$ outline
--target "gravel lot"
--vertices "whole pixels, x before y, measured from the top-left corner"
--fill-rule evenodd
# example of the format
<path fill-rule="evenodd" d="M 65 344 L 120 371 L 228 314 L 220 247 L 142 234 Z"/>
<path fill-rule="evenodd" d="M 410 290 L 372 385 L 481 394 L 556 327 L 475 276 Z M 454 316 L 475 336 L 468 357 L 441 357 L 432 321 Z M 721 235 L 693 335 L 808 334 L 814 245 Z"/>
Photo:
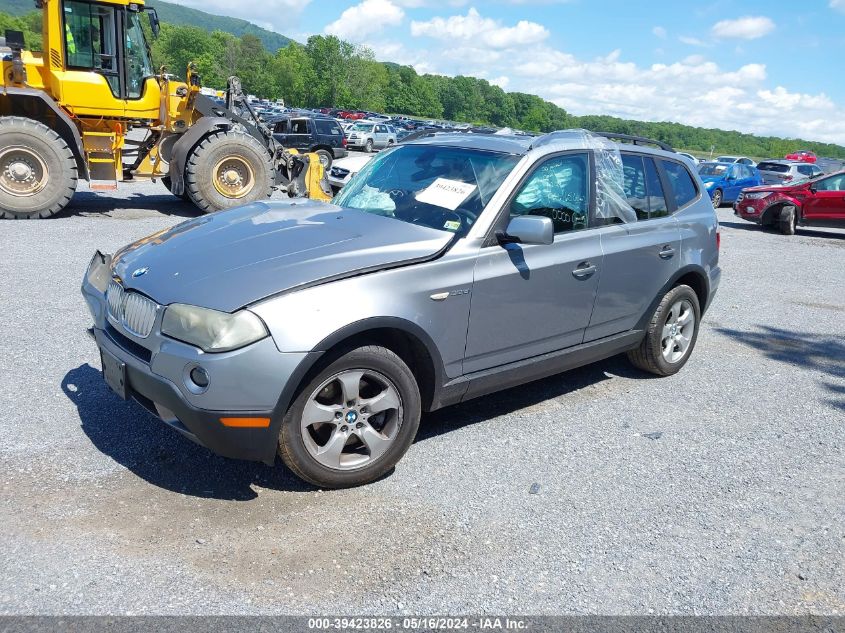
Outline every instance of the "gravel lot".
<path fill-rule="evenodd" d="M 134 184 L 111 196 L 80 191 L 67 213 L 47 222 L 2 222 L 0 365 L 0 483 L 0 613 L 100 614 L 147 613 L 428 613 L 845 614 L 843 539 L 845 535 L 845 231 L 801 230 L 794 238 L 763 232 L 722 209 L 723 286 L 704 323 L 696 351 L 684 371 L 668 379 L 649 378 L 617 358 L 427 416 L 416 443 L 391 476 L 365 488 L 336 492 L 316 492 L 283 469 L 219 459 L 112 394 L 100 377 L 98 351 L 86 332 L 90 320 L 78 287 L 94 248 L 107 251 L 193 215 L 194 209 L 170 196 L 160 184 Z"/>

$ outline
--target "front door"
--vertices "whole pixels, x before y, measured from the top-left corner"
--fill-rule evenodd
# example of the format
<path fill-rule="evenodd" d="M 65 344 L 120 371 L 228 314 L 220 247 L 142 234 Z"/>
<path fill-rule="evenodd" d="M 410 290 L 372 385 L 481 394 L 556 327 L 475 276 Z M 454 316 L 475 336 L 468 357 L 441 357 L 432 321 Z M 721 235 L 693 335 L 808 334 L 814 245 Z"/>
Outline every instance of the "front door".
<path fill-rule="evenodd" d="M 492 245 L 481 249 L 475 267 L 464 369 L 465 374 L 475 372 L 580 344 L 591 315 L 602 264 L 601 244 L 598 232 L 588 225 L 590 205 L 590 162 L 588 152 L 566 153 L 549 158 L 532 172 L 509 204 L 508 215 L 501 219 L 502 229 L 515 215 L 539 215 L 552 218 L 555 230 L 555 239 L 552 245 Z"/>
<path fill-rule="evenodd" d="M 829 225 L 845 225 L 845 172 L 815 182 L 804 201 L 802 207 L 803 217 L 808 224 Z"/>

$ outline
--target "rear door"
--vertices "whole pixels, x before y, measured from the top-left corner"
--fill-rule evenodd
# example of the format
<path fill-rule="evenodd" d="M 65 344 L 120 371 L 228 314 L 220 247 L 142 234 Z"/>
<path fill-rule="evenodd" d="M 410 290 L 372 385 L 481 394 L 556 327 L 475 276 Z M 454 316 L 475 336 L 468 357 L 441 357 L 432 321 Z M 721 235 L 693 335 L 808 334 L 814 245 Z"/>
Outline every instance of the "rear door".
<path fill-rule="evenodd" d="M 539 215 L 551 218 L 555 229 L 554 243 L 549 245 L 492 244 L 482 248 L 476 261 L 464 369 L 465 373 L 472 373 L 580 344 L 590 319 L 602 266 L 600 231 L 589 225 L 592 191 L 590 176 L 590 157 L 588 152 L 568 152 L 547 158 L 532 171 L 518 189 L 500 220 L 500 228 L 505 229 L 510 218 L 520 215 Z"/>
<path fill-rule="evenodd" d="M 701 195 L 686 167 L 671 160 L 671 171 L 678 177 L 684 173 L 687 182 L 677 185 L 678 193 L 673 195 L 668 171 L 661 168 L 652 156 L 625 152 L 622 156 L 625 179 L 625 192 L 629 203 L 637 213 L 637 222 L 609 226 L 601 230 L 601 241 L 604 260 L 594 309 L 584 340 L 586 342 L 628 331 L 634 328 L 662 287 L 679 267 L 681 238 L 678 225 L 671 213 L 680 206 L 685 206 Z M 683 205 L 675 204 L 676 198 L 683 201 Z"/>
<path fill-rule="evenodd" d="M 289 120 L 289 132 L 287 138 L 287 147 L 291 147 L 300 150 L 308 151 L 310 149 L 313 135 L 313 123 L 311 119 L 307 118 L 295 118 Z"/>
<path fill-rule="evenodd" d="M 374 127 L 374 142 L 375 146 L 379 147 L 383 147 L 387 145 L 388 138 L 387 129 L 386 125 L 380 124 L 376 124 Z"/>
<path fill-rule="evenodd" d="M 813 184 L 808 196 L 802 204 L 802 212 L 804 220 L 809 224 L 824 225 L 840 225 L 845 224 L 845 172 L 822 179 Z"/>

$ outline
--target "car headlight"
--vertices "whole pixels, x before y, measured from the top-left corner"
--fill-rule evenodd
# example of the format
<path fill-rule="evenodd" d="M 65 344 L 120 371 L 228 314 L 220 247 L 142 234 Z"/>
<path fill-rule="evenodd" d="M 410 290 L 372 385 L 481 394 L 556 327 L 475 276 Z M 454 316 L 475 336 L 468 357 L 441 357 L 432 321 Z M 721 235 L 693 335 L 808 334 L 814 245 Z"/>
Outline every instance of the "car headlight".
<path fill-rule="evenodd" d="M 232 314 L 185 304 L 171 304 L 165 309 L 161 329 L 162 333 L 170 337 L 198 347 L 207 352 L 224 352 L 244 347 L 269 335 L 264 324 L 258 316 L 246 309 Z"/>
<path fill-rule="evenodd" d="M 710 181 L 705 183 L 705 187 L 708 189 L 712 188 L 713 187 L 715 183 L 712 181 Z"/>
<path fill-rule="evenodd" d="M 743 198 L 747 200 L 750 199 L 763 199 L 771 195 L 774 192 L 753 192 L 751 193 L 746 193 Z"/>

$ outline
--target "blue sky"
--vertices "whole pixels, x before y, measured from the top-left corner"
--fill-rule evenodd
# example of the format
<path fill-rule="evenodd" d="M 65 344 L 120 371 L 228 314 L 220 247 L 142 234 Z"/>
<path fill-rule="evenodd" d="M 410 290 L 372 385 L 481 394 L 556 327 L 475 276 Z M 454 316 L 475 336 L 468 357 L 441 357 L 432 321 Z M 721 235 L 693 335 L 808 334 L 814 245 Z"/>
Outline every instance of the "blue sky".
<path fill-rule="evenodd" d="M 310 34 L 331 33 L 372 48 L 379 59 L 412 65 L 420 72 L 482 76 L 506 89 L 536 93 L 576 114 L 605 114 L 649 120 L 670 120 L 697 125 L 845 143 L 845 71 L 845 0 L 770 0 L 766 2 L 739 0 L 497 0 L 481 2 L 466 0 L 269 0 L 237 6 L 225 0 L 178 0 L 185 4 L 217 13 L 242 17 L 304 42 Z"/>

